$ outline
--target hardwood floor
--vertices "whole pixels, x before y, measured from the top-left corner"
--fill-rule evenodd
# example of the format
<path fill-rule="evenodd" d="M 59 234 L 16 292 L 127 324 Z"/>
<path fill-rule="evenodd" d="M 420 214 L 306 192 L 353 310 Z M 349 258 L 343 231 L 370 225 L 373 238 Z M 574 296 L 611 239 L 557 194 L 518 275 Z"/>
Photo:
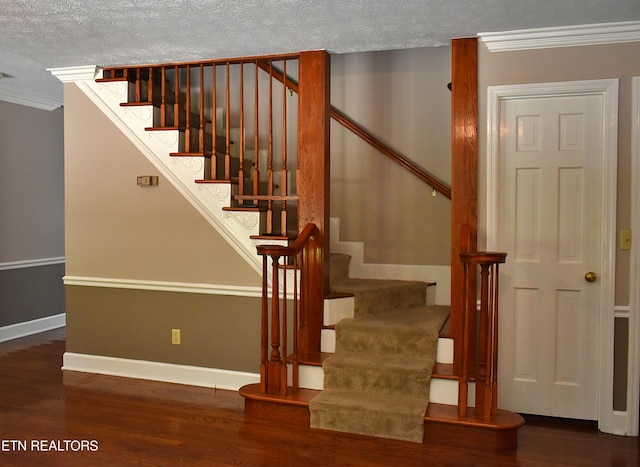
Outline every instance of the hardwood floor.
<path fill-rule="evenodd" d="M 64 349 L 64 328 L 0 344 L 0 465 L 7 466 L 193 466 L 241 465 L 246 466 L 329 466 L 337 465 L 370 466 L 454 465 L 523 466 L 561 465 L 582 466 L 639 466 L 640 438 L 615 436 L 599 433 L 593 427 L 531 420 L 520 430 L 518 450 L 497 454 L 350 435 L 284 425 L 274 426 L 263 420 L 246 417 L 243 410 L 243 399 L 235 392 L 105 376 L 60 371 Z"/>

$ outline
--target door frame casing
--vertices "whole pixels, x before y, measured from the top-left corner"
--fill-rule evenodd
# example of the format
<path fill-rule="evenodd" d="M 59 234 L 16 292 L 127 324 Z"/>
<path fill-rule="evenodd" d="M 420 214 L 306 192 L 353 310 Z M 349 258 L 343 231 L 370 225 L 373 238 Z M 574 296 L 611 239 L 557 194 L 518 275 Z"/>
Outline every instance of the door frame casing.
<path fill-rule="evenodd" d="M 598 426 L 601 431 L 611 433 L 616 431 L 613 408 L 613 365 L 615 282 L 617 174 L 618 79 L 593 80 L 496 86 L 488 86 L 487 114 L 487 160 L 486 225 L 487 247 L 488 251 L 497 250 L 498 219 L 502 208 L 499 193 L 500 107 L 502 101 L 516 99 L 599 95 L 603 97 L 603 136 L 602 187 L 603 191 L 602 218 L 602 250 L 601 292 L 599 313 L 598 366 L 599 381 L 598 394 Z"/>
<path fill-rule="evenodd" d="M 636 436 L 640 435 L 640 248 L 638 235 L 640 235 L 640 90 L 640 77 L 632 77 L 632 108 L 631 181 L 631 214 L 630 225 L 633 233 L 636 238 L 632 243 L 630 271 L 629 324 L 629 357 L 627 397 L 628 429 L 628 434 Z"/>

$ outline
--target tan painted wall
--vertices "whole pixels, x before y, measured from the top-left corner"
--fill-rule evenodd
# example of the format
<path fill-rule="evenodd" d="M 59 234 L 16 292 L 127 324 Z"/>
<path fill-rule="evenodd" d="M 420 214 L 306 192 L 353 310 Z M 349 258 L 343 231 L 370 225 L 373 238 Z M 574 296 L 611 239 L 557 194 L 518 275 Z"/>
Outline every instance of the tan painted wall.
<path fill-rule="evenodd" d="M 365 242 L 365 261 L 371 263 L 433 265 L 448 265 L 450 261 L 450 201 L 440 195 L 432 196 L 430 187 L 333 121 L 331 131 L 331 216 L 341 218 L 340 240 Z M 450 185 L 451 94 L 446 85 L 450 82 L 451 47 L 441 47 L 339 55 L 332 56 L 331 100 L 333 105 L 391 147 Z"/>
<path fill-rule="evenodd" d="M 97 277 L 246 286 L 260 286 L 260 277 L 227 243 L 137 149 L 90 101 L 74 84 L 65 85 L 65 175 L 67 275 Z M 159 175 L 159 185 L 155 187 L 137 187 L 136 180 L 137 175 Z"/>
<path fill-rule="evenodd" d="M 137 175 L 159 175 L 150 163 L 89 100 L 73 83 L 65 86 L 65 179 L 67 276 L 106 278 L 260 287 L 260 277 L 161 175 L 158 187 L 143 188 L 136 185 Z M 246 371 L 259 371 L 260 298 L 89 287 L 67 286 L 67 350 L 72 352 Z M 182 329 L 182 346 L 171 346 L 170 339 L 172 327 Z"/>
<path fill-rule="evenodd" d="M 68 286 L 67 291 L 67 352 L 204 367 L 237 371 L 258 372 L 260 363 L 260 318 L 261 302 L 259 298 L 236 297 L 214 295 Z M 181 345 L 171 345 L 171 331 L 174 327 L 181 330 Z"/>
<path fill-rule="evenodd" d="M 480 129 L 479 133 L 480 175 L 480 201 L 486 198 L 486 173 L 487 143 L 486 139 L 487 86 L 499 85 L 615 78 L 619 78 L 618 159 L 617 232 L 630 228 L 630 217 L 631 195 L 630 191 L 631 173 L 631 132 L 632 76 L 640 76 L 640 61 L 633 58 L 640 56 L 640 43 L 633 43 L 575 47 L 525 51 L 492 53 L 480 42 L 479 49 L 479 63 Z M 616 258 L 616 305 L 629 305 L 629 285 L 628 281 L 630 258 L 629 252 L 618 250 Z M 479 233 L 483 241 L 486 222 L 486 209 L 482 202 L 479 214 Z"/>

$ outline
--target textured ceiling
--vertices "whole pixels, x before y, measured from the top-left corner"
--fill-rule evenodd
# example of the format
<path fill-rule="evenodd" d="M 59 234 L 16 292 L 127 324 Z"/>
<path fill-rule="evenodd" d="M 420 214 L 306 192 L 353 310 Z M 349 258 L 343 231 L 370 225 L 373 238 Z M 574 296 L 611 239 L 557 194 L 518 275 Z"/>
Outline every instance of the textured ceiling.
<path fill-rule="evenodd" d="M 179 61 L 324 49 L 337 53 L 448 45 L 452 37 L 472 37 L 478 33 L 544 27 L 640 20 L 640 0 L 128 0 L 1 0 L 0 5 L 0 71 L 8 75 L 0 81 L 0 92 L 62 101 L 62 84 L 47 72 L 45 68 L 87 65 L 111 65 Z"/>

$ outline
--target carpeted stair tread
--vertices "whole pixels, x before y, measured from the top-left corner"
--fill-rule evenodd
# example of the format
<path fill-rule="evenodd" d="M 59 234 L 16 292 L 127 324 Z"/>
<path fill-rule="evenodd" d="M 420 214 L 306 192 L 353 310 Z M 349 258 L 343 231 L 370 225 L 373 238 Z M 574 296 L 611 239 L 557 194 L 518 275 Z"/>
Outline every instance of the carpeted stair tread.
<path fill-rule="evenodd" d="M 350 256 L 331 254 L 331 291 L 335 293 L 348 293 L 354 295 L 354 318 L 341 319 L 335 326 L 336 338 L 335 354 L 323 361 L 324 379 L 324 390 L 310 402 L 311 427 L 416 442 L 422 442 L 424 434 L 424 417 L 429 401 L 430 380 L 435 360 L 439 333 L 449 313 L 449 307 L 426 305 L 427 283 L 418 281 L 362 279 L 350 279 L 348 273 Z"/>
<path fill-rule="evenodd" d="M 417 355 L 435 353 L 439 331 L 449 312 L 449 307 L 433 305 L 422 305 L 398 312 L 381 315 L 344 319 L 336 324 L 336 353 L 342 351 L 384 355 L 395 353 Z"/>
<path fill-rule="evenodd" d="M 348 279 L 340 282 L 331 284 L 331 291 L 337 293 L 350 293 L 354 295 L 354 316 L 375 315 L 395 310 L 400 310 L 418 305 L 424 304 L 426 300 L 427 283 L 418 281 L 365 279 Z"/>
<path fill-rule="evenodd" d="M 363 392 L 336 391 L 330 389 L 326 389 L 310 401 L 311 417 L 311 427 L 395 439 L 417 442 L 422 442 L 422 429 L 428 401 L 423 397 L 415 398 L 377 394 L 373 395 Z"/>
<path fill-rule="evenodd" d="M 324 363 L 324 377 L 326 386 L 337 390 L 367 392 L 383 394 L 404 395 L 412 397 L 429 398 L 429 382 L 434 362 L 429 358 L 408 357 L 407 355 L 394 354 L 382 357 L 356 353 L 343 352 L 330 356 Z"/>

